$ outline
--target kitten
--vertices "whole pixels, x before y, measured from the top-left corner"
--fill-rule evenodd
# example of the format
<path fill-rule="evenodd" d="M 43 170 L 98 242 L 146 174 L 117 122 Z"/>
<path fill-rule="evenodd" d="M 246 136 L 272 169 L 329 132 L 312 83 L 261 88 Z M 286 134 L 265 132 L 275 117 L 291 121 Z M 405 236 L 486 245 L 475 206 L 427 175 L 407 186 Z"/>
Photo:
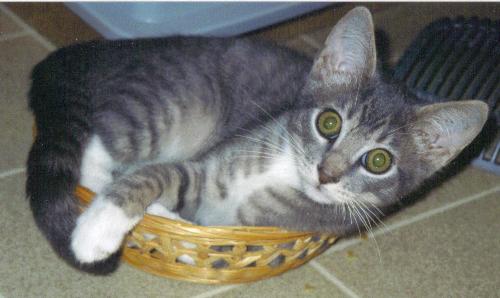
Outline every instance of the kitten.
<path fill-rule="evenodd" d="M 291 51 L 243 39 L 176 38 L 138 41 L 98 42 L 61 49 L 34 70 L 31 100 L 39 131 L 29 158 L 27 190 L 37 223 L 58 253 L 72 264 L 84 270 L 103 273 L 113 269 L 123 237 L 142 217 L 147 208 L 179 213 L 182 218 L 204 225 L 272 225 L 297 230 L 330 231 L 342 236 L 357 232 L 360 224 L 367 226 L 380 217 L 383 209 L 395 203 L 455 157 L 478 134 L 487 118 L 488 107 L 479 100 L 419 105 L 417 99 L 395 86 L 382 81 L 376 70 L 376 59 L 372 18 L 366 8 L 356 8 L 339 21 L 326 40 L 324 49 L 313 62 Z M 72 191 L 78 182 L 99 193 L 90 207 L 76 220 L 78 211 Z"/>

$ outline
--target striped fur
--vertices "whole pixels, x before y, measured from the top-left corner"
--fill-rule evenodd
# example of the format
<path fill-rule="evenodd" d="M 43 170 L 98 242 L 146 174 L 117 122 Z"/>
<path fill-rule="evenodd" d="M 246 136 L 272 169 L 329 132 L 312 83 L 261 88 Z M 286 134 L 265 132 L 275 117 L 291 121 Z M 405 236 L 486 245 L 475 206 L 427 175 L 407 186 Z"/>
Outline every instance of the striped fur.
<path fill-rule="evenodd" d="M 458 154 L 479 132 L 486 119 L 487 111 L 484 104 L 474 101 L 419 105 L 417 99 L 399 87 L 382 80 L 375 70 L 376 63 L 372 19 L 367 9 L 357 8 L 346 15 L 332 31 L 317 59 L 312 61 L 287 49 L 245 39 L 228 39 L 175 37 L 164 39 L 93 42 L 61 49 L 39 64 L 34 70 L 30 105 L 35 114 L 39 133 L 29 157 L 27 191 L 37 223 L 58 253 L 71 264 L 83 270 L 100 273 L 113 271 L 123 237 L 142 217 L 148 208 L 178 213 L 184 219 L 204 225 L 271 225 L 298 230 L 330 231 L 342 236 L 370 228 L 382 218 L 385 209 L 395 204 Z M 366 153 L 381 147 L 393 155 L 393 165 L 383 174 L 371 174 L 364 164 Z M 316 125 L 319 115 L 326 110 L 335 110 L 343 122 L 338 137 L 327 139 L 320 134 Z M 97 198 L 80 217 L 72 192 L 77 182 L 98 190 Z"/>
<path fill-rule="evenodd" d="M 28 158 L 28 176 L 26 191 L 36 223 L 58 255 L 76 268 L 95 273 L 108 273 L 116 268 L 118 257 L 89 265 L 79 263 L 70 247 L 72 233 L 75 228 L 79 207 L 73 191 L 79 182 L 99 192 L 114 177 L 145 164 L 160 162 L 173 162 L 197 157 L 264 114 L 260 107 L 272 112 L 294 105 L 311 63 L 307 58 L 290 50 L 267 43 L 248 39 L 226 39 L 195 37 L 171 37 L 158 39 L 95 41 L 63 48 L 51 54 L 33 69 L 30 95 L 30 107 L 36 117 L 37 135 Z"/>

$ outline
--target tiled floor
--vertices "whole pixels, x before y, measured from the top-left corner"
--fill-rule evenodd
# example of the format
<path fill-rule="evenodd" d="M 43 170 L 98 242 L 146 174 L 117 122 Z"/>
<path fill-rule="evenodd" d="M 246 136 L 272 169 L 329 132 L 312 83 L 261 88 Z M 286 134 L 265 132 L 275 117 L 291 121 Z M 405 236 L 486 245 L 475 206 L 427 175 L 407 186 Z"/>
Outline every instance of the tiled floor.
<path fill-rule="evenodd" d="M 325 253 L 305 266 L 275 278 L 247 285 L 227 286 L 205 286 L 159 278 L 124 265 L 110 277 L 95 277 L 75 271 L 67 266 L 55 256 L 34 225 L 24 193 L 24 164 L 31 141 L 32 117 L 26 108 L 29 71 L 34 64 L 56 47 L 25 24 L 1 3 L 0 5 L 0 139 L 0 296 L 13 297 L 358 297 L 500 297 L 500 177 L 469 167 L 428 193 L 424 199 L 385 221 L 384 225 L 368 238 L 356 238 L 340 241 Z M 499 16 L 499 5 L 479 6 L 453 6 L 412 4 L 381 9 L 373 16 L 378 27 L 392 32 L 393 61 L 420 28 L 439 15 L 460 13 Z M 286 44 L 313 55 L 328 32 L 328 28 L 317 28 L 311 32 L 301 33 L 282 41 Z"/>

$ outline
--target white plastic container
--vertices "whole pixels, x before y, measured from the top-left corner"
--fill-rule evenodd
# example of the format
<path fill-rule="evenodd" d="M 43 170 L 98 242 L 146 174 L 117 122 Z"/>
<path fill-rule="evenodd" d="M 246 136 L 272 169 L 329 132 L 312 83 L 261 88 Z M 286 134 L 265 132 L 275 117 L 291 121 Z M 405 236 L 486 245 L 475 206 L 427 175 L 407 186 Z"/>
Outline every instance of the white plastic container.
<path fill-rule="evenodd" d="M 72 2 L 64 4 L 105 37 L 111 39 L 162 36 L 177 34 L 192 35 L 231 36 L 243 33 L 267 26 L 326 6 L 331 3 L 319 2 L 195 2 L 110 2 L 106 3 L 98 2 Z"/>

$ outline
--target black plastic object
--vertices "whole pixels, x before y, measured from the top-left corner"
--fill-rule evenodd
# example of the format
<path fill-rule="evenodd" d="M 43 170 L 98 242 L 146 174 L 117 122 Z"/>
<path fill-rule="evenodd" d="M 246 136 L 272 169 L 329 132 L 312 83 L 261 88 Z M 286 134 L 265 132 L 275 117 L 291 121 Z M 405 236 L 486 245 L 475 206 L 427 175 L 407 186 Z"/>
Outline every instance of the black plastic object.
<path fill-rule="evenodd" d="M 492 21 L 488 19 L 468 18 L 459 17 L 453 20 L 446 18 L 435 21 L 423 29 L 403 55 L 394 70 L 393 76 L 396 80 L 404 82 L 413 92 L 435 96 L 448 100 L 479 99 L 488 103 L 492 112 L 492 116 L 496 118 L 496 130 L 491 130 L 491 139 L 494 139 L 472 163 L 477 166 L 500 175 L 500 111 L 500 21 Z"/>

